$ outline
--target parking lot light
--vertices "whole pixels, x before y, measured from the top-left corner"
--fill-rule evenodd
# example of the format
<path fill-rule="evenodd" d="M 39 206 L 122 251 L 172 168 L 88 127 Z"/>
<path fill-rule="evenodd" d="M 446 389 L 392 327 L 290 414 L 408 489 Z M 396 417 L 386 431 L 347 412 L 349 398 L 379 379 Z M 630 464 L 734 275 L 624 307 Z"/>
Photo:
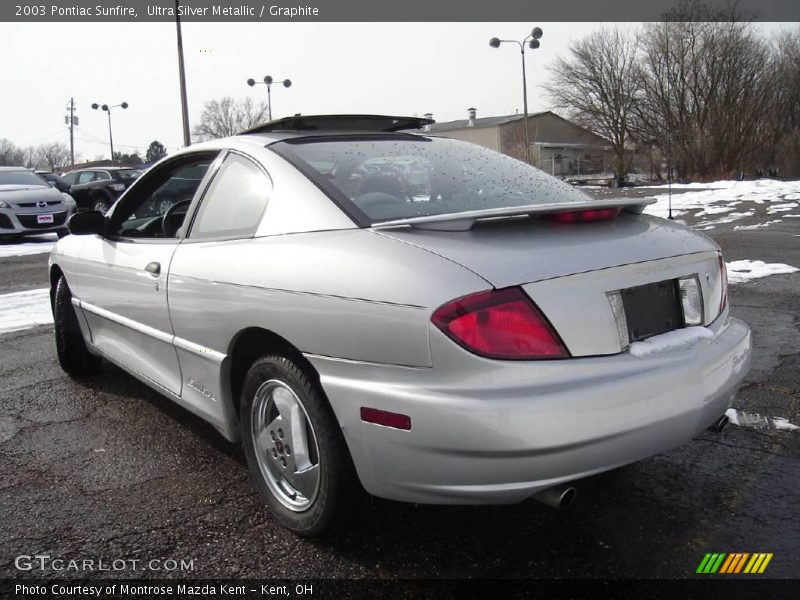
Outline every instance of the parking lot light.
<path fill-rule="evenodd" d="M 115 105 L 110 106 L 106 104 L 101 105 L 97 103 L 93 103 L 91 106 L 92 109 L 96 110 L 100 109 L 107 112 L 108 118 L 109 131 L 109 135 L 111 154 L 111 162 L 113 167 L 114 161 L 114 155 L 113 140 L 111 118 L 111 109 L 114 108 L 120 107 L 123 109 L 127 109 L 129 105 L 124 100 L 122 103 Z"/>
<path fill-rule="evenodd" d="M 525 50 L 526 46 L 533 50 L 537 49 L 541 46 L 539 41 L 543 34 L 543 30 L 539 27 L 534 27 L 528 35 L 522 41 L 514 40 L 505 40 L 494 37 L 490 39 L 489 46 L 496 49 L 503 43 L 514 43 L 519 46 L 521 55 L 522 71 L 523 93 L 524 126 L 525 156 L 526 162 L 531 163 L 530 156 L 530 148 L 528 119 L 527 96 L 526 70 L 525 63 Z"/>
<path fill-rule="evenodd" d="M 271 88 L 271 87 L 275 80 L 270 75 L 266 75 L 263 79 L 263 84 L 267 86 L 268 98 L 268 117 L 271 122 L 272 118 Z M 262 81 L 256 81 L 252 78 L 247 79 L 247 83 L 251 88 L 258 84 L 262 84 Z M 287 78 L 281 82 L 284 88 L 290 88 L 293 82 Z"/>

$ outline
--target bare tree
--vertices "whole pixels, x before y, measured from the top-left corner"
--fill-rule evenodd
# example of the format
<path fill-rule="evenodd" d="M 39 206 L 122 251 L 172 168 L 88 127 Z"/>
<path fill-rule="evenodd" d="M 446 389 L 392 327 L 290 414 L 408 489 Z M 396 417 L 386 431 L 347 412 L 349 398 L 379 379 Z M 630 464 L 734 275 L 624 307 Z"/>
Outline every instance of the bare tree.
<path fill-rule="evenodd" d="M 236 100 L 230 97 L 223 98 L 206 102 L 198 122 L 193 129 L 193 135 L 202 140 L 207 140 L 231 136 L 267 121 L 268 108 L 265 102 L 255 103 L 250 97 L 242 100 Z"/>
<path fill-rule="evenodd" d="M 627 171 L 626 156 L 626 146 L 631 134 L 631 123 L 634 113 L 634 108 L 641 95 L 641 78 L 639 74 L 637 44 L 636 36 L 627 30 L 602 28 L 571 44 L 566 57 L 560 57 L 550 66 L 551 78 L 546 88 L 555 107 L 565 110 L 572 119 L 591 131 L 608 140 L 614 154 L 613 169 L 618 182 L 623 182 Z"/>
<path fill-rule="evenodd" d="M 57 167 L 68 164 L 70 159 L 70 152 L 68 147 L 62 143 L 55 142 L 53 143 L 40 145 L 36 150 L 35 166 L 40 167 L 46 166 L 51 171 L 55 171 Z"/>
<path fill-rule="evenodd" d="M 733 174 L 741 170 L 758 154 L 764 152 L 768 139 L 766 127 L 774 107 L 776 80 L 769 45 L 757 35 L 748 16 L 732 5 L 719 9 L 691 0 L 681 4 L 669 14 L 664 23 L 647 23 L 642 36 L 642 101 L 637 104 L 636 133 L 640 139 L 653 140 L 665 155 L 670 154 L 679 176 L 702 178 Z"/>
<path fill-rule="evenodd" d="M 0 166 L 17 166 L 18 151 L 19 151 L 15 144 L 8 139 L 2 138 L 0 141 Z"/>
<path fill-rule="evenodd" d="M 783 175 L 800 176 L 800 27 L 790 32 L 784 32 L 777 38 L 775 48 L 775 75 L 780 84 L 776 88 L 776 98 L 771 127 L 769 163 Z"/>

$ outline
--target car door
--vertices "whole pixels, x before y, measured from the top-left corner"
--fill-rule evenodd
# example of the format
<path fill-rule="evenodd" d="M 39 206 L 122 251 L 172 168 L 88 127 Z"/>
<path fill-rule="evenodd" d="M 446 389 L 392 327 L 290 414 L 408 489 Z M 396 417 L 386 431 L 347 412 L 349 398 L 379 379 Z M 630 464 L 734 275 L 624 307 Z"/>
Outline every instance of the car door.
<path fill-rule="evenodd" d="M 224 158 L 201 198 L 195 197 L 193 203 L 197 206 L 188 229 L 188 236 L 176 251 L 169 276 L 170 311 L 175 333 L 175 341 L 184 380 L 183 402 L 218 427 L 224 427 L 229 420 L 224 413 L 225 404 L 219 401 L 223 394 L 221 373 L 223 360 L 232 334 L 230 330 L 247 290 L 238 286 L 224 284 L 233 279 L 237 266 L 236 257 L 257 231 L 272 192 L 272 182 L 265 170 L 258 162 L 236 151 L 230 151 Z M 188 177 L 181 185 L 187 185 Z"/>
<path fill-rule="evenodd" d="M 88 241 L 81 251 L 77 290 L 80 295 L 81 306 L 90 328 L 92 341 L 107 357 L 176 395 L 181 394 L 181 380 L 179 364 L 173 344 L 173 332 L 167 304 L 167 275 L 172 257 L 181 240 L 173 230 L 165 234 L 163 215 L 152 209 L 159 188 L 169 184 L 174 175 L 188 163 L 210 167 L 217 153 L 199 152 L 178 157 L 143 176 L 107 217 L 106 234 L 95 236 Z M 199 180 L 196 192 L 203 184 Z"/>
<path fill-rule="evenodd" d="M 74 175 L 74 182 L 71 187 L 71 194 L 78 204 L 79 206 L 83 207 L 87 201 L 90 184 L 94 179 L 95 176 L 93 171 L 81 171 Z"/>

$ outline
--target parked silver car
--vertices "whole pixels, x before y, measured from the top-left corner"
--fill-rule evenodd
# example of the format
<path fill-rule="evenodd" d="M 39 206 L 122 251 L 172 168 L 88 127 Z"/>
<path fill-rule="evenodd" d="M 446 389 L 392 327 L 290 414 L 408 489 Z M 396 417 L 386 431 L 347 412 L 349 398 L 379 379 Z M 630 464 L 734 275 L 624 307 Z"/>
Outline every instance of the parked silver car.
<path fill-rule="evenodd" d="M 0 167 L 0 237 L 17 237 L 21 235 L 55 232 L 60 238 L 67 234 L 67 220 L 76 210 L 76 204 L 69 194 L 65 194 L 52 187 L 43 179 L 32 171 L 22 167 Z"/>
<path fill-rule="evenodd" d="M 475 145 L 406 131 L 429 122 L 423 119 L 369 116 L 330 116 L 281 119 L 235 137 L 198 144 L 161 161 L 135 183 L 107 215 L 80 213 L 69 222 L 73 235 L 58 242 L 50 258 L 50 275 L 59 361 L 70 375 L 90 373 L 103 356 L 215 426 L 228 441 L 242 441 L 254 481 L 278 521 L 301 535 L 321 534 L 359 483 L 372 495 L 416 503 L 512 503 L 534 496 L 556 506 L 566 504 L 574 492 L 566 483 L 672 449 L 711 425 L 719 425 L 750 365 L 751 339 L 748 326 L 729 316 L 725 267 L 717 244 L 685 226 L 640 213 L 648 200 L 596 200 L 520 161 Z M 189 200 L 176 203 L 162 216 L 148 208 L 187 166 L 202 172 Z M 362 164 L 420 164 L 413 187 L 403 184 L 403 172 L 370 171 Z"/>

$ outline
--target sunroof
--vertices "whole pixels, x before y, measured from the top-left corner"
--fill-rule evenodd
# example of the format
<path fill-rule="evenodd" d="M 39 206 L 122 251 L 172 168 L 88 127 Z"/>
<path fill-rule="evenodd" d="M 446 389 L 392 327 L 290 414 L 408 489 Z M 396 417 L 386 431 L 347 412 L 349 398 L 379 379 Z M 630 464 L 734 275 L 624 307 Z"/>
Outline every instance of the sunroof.
<path fill-rule="evenodd" d="M 420 129 L 426 125 L 434 123 L 432 119 L 413 117 L 387 116 L 381 115 L 318 115 L 306 116 L 296 115 L 296 116 L 275 120 L 242 132 L 244 134 L 295 131 L 351 131 L 394 132 L 412 129 Z"/>

